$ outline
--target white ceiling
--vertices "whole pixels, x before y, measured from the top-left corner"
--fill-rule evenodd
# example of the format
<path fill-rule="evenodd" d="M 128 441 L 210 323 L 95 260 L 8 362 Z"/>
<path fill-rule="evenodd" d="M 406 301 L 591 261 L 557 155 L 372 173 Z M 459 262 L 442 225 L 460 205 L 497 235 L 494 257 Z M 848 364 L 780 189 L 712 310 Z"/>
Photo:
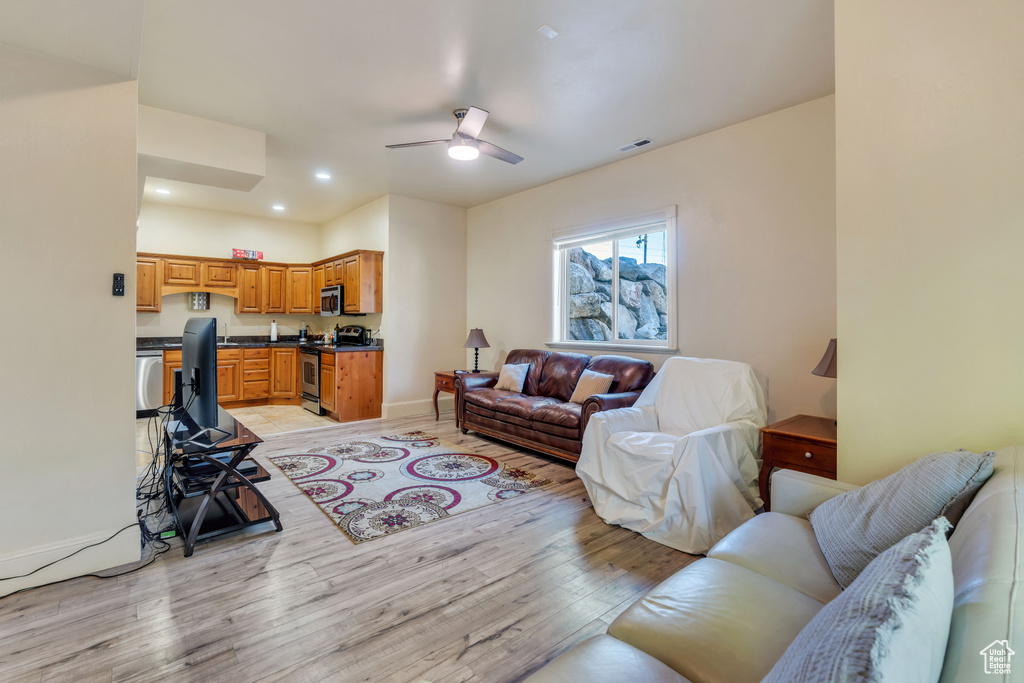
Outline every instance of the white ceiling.
<path fill-rule="evenodd" d="M 140 103 L 266 132 L 267 176 L 249 193 L 150 178 L 145 189 L 145 200 L 321 224 L 384 194 L 392 193 L 462 206 L 472 206 L 643 152 L 620 153 L 617 148 L 644 136 L 655 141 L 648 150 L 834 92 L 833 0 L 376 0 L 147 0 L 141 36 Z M 57 7 L 66 12 L 41 22 L 1 9 L 2 24 L 13 14 L 25 17 L 0 29 L 0 41 L 44 51 L 47 35 L 51 54 L 113 70 L 123 68 L 130 11 L 140 0 L 16 0 L 25 7 Z M 471 163 L 449 160 L 442 145 L 390 151 L 383 145 L 451 137 L 456 123 L 451 110 L 474 105 L 492 112 L 480 137 L 526 158 L 515 166 L 485 156 Z M 552 40 L 536 32 L 543 23 L 561 32 Z M 328 183 L 313 178 L 321 168 L 334 175 Z M 271 210 L 274 202 L 287 206 L 283 213 Z M 154 193 L 157 187 L 171 190 L 169 197 Z M 93 53 L 81 46 L 95 38 Z"/>

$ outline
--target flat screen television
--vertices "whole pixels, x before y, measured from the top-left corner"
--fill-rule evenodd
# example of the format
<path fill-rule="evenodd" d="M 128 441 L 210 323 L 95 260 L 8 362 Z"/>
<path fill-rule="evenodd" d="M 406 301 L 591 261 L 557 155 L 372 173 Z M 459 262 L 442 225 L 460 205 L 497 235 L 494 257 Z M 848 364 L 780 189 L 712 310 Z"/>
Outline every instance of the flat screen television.
<path fill-rule="evenodd" d="M 182 338 L 181 406 L 201 429 L 214 429 L 218 426 L 216 318 L 207 318 L 193 317 L 188 320 L 185 326 Z"/>

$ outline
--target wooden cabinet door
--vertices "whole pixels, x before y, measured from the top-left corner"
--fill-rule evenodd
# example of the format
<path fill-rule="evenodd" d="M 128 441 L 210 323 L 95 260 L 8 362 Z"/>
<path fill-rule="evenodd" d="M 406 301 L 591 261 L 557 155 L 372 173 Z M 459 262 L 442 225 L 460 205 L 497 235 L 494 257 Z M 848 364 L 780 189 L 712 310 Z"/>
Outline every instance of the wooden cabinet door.
<path fill-rule="evenodd" d="M 161 297 L 160 290 L 162 282 L 162 260 L 153 258 L 137 258 L 137 276 L 136 283 L 137 311 L 161 312 Z"/>
<path fill-rule="evenodd" d="M 218 402 L 235 401 L 241 399 L 241 349 L 232 349 L 230 350 L 217 350 L 217 388 Z"/>
<path fill-rule="evenodd" d="M 355 256 L 345 258 L 342 263 L 344 278 L 343 282 L 344 286 L 344 313 L 356 313 L 360 312 L 360 283 L 359 260 L 359 256 Z"/>
<path fill-rule="evenodd" d="M 336 409 L 339 421 L 348 421 L 381 417 L 382 395 L 382 352 L 374 352 L 345 352 L 336 354 L 336 375 L 335 379 L 337 388 Z"/>
<path fill-rule="evenodd" d="M 164 351 L 163 356 L 164 363 L 163 382 L 163 401 L 164 405 L 168 405 L 172 404 L 174 397 L 174 370 L 180 370 L 182 366 L 182 353 L 179 349 L 172 351 Z"/>
<path fill-rule="evenodd" d="M 336 398 L 335 369 L 334 365 L 329 365 L 321 363 L 320 368 L 320 403 L 322 408 L 327 411 L 334 412 L 336 409 Z"/>
<path fill-rule="evenodd" d="M 174 259 L 168 258 L 164 260 L 164 272 L 163 285 L 182 285 L 199 287 L 201 280 L 201 273 L 200 262 L 197 260 Z"/>
<path fill-rule="evenodd" d="M 262 289 L 261 266 L 253 264 L 238 265 L 238 297 L 236 301 L 236 313 L 261 313 L 261 295 Z"/>
<path fill-rule="evenodd" d="M 204 287 L 216 287 L 235 288 L 237 285 L 237 274 L 238 270 L 235 263 L 229 262 L 223 262 L 203 261 L 200 268 L 201 278 L 201 282 Z"/>
<path fill-rule="evenodd" d="M 382 252 L 362 252 L 357 255 L 344 258 L 343 262 L 344 274 L 344 312 L 349 313 L 379 313 L 382 309 Z"/>
<path fill-rule="evenodd" d="M 287 268 L 282 266 L 262 266 L 262 286 L 261 313 L 285 313 L 287 309 Z"/>
<path fill-rule="evenodd" d="M 325 286 L 325 269 L 324 265 L 312 267 L 312 292 L 313 312 L 318 315 L 321 311 L 320 298 L 320 290 Z"/>
<path fill-rule="evenodd" d="M 324 272 L 324 286 L 334 286 L 335 284 L 339 284 L 336 280 L 334 264 L 335 263 L 332 262 L 323 264 Z"/>
<path fill-rule="evenodd" d="M 313 313 L 312 296 L 312 268 L 308 266 L 301 267 L 288 267 L 287 272 L 287 291 L 288 313 L 297 314 L 309 314 Z"/>
<path fill-rule="evenodd" d="M 298 349 L 290 349 L 272 348 L 270 357 L 271 377 L 270 396 L 274 398 L 293 398 L 297 395 L 298 377 Z"/>

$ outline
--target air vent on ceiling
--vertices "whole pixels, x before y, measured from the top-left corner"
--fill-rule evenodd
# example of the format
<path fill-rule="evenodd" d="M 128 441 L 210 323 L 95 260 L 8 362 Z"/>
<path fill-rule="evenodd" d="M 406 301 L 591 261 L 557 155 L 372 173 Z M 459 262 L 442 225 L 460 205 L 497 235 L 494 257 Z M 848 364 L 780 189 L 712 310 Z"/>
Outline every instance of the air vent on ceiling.
<path fill-rule="evenodd" d="M 626 145 L 618 148 L 619 152 L 625 152 L 645 146 L 651 144 L 651 139 L 643 138 Z"/>

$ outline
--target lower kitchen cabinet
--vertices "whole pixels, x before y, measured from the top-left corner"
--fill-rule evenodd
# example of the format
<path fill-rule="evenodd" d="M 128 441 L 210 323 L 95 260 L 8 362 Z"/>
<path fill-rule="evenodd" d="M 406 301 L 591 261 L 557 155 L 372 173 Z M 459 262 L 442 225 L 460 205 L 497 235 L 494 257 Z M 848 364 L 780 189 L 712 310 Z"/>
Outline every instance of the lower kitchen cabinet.
<path fill-rule="evenodd" d="M 270 398 L 298 398 L 298 348 L 270 348 L 270 355 L 271 377 Z"/>
<path fill-rule="evenodd" d="M 335 353 L 327 352 L 323 352 L 320 356 L 320 404 L 322 409 L 329 413 L 336 410 Z"/>
<path fill-rule="evenodd" d="M 265 399 L 269 397 L 270 377 L 270 350 L 266 348 L 249 348 L 243 349 L 242 372 L 242 400 Z"/>
<path fill-rule="evenodd" d="M 324 381 L 324 356 L 329 354 L 321 354 L 321 404 L 331 417 L 341 422 L 381 417 L 382 399 L 383 353 L 379 351 L 347 351 L 330 354 L 334 356 L 334 380 L 332 385 Z M 333 410 L 324 404 L 326 395 L 329 402 L 333 402 Z"/>
<path fill-rule="evenodd" d="M 242 349 L 237 349 L 217 350 L 217 383 L 218 403 L 241 400 L 241 383 Z"/>

